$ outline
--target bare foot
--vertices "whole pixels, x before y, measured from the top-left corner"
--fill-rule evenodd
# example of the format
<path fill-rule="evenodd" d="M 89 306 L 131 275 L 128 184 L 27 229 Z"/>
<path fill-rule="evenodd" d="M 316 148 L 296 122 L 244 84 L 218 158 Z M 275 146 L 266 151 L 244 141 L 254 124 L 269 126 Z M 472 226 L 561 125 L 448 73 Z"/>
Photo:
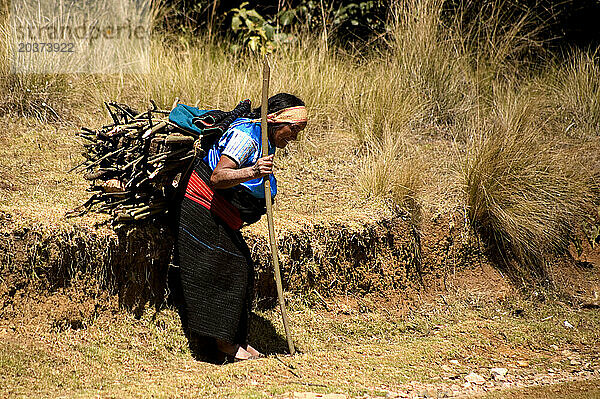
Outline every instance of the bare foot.
<path fill-rule="evenodd" d="M 232 344 L 225 341 L 220 340 L 216 340 L 218 350 L 232 357 L 236 360 L 248 360 L 254 356 L 239 345 Z"/>
<path fill-rule="evenodd" d="M 248 344 L 244 349 L 251 355 L 255 357 L 265 357 L 264 354 L 263 354 Z"/>
<path fill-rule="evenodd" d="M 253 355 L 240 346 L 235 354 L 234 358 L 237 360 L 247 360 L 253 358 Z"/>

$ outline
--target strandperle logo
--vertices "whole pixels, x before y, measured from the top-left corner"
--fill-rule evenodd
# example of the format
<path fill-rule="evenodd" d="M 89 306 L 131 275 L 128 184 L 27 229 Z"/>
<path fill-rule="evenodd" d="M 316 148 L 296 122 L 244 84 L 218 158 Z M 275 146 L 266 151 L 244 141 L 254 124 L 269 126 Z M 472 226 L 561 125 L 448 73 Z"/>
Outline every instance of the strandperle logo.
<path fill-rule="evenodd" d="M 15 26 L 16 38 L 19 40 L 69 40 L 73 39 L 78 40 L 88 40 L 93 41 L 101 38 L 108 39 L 118 39 L 122 38 L 133 39 L 143 39 L 147 38 L 149 33 L 145 26 L 134 26 L 128 18 L 124 23 L 119 25 L 108 23 L 102 26 L 98 26 L 96 21 L 89 23 L 85 22 L 78 26 L 60 25 L 55 22 L 51 23 L 47 23 L 41 26 L 23 25 L 18 20 Z"/>
<path fill-rule="evenodd" d="M 73 2 L 41 0 L 14 0 L 11 4 L 9 23 L 11 69 L 12 73 L 138 73 L 147 71 L 150 47 L 151 9 L 149 0 L 130 0 L 80 1 Z"/>

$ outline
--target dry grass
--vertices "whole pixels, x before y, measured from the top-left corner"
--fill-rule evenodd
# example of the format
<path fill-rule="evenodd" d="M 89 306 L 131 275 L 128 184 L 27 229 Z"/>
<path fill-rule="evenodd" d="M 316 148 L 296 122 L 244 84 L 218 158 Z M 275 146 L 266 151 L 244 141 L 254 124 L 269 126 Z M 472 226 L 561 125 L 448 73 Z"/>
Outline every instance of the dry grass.
<path fill-rule="evenodd" d="M 327 309 L 291 302 L 290 307 L 291 324 L 300 354 L 290 357 L 279 355 L 283 363 L 274 356 L 261 360 L 218 366 L 195 361 L 190 352 L 176 312 L 172 308 L 156 312 L 149 310 L 138 320 L 129 314 L 113 313 L 106 309 L 90 314 L 80 328 L 58 322 L 65 317 L 45 310 L 41 301 L 25 310 L 26 317 L 15 317 L 9 324 L 1 324 L 0 367 L 4 394 L 10 397 L 76 396 L 81 397 L 227 397 L 252 398 L 277 397 L 292 392 L 338 392 L 354 397 L 378 397 L 390 392 L 418 393 L 431 388 L 446 391 L 454 384 L 461 385 L 468 372 L 476 371 L 488 379 L 490 367 L 508 367 L 510 381 L 527 381 L 527 376 L 545 374 L 548 367 L 555 369 L 553 379 L 560 381 L 583 367 L 596 368 L 600 365 L 594 350 L 598 344 L 599 319 L 596 312 L 570 310 L 556 303 L 538 304 L 520 300 L 505 302 L 487 301 L 477 293 L 459 292 L 428 303 L 414 304 L 409 311 L 390 302 L 383 305 L 375 299 L 350 297 L 328 302 Z M 251 339 L 266 352 L 277 353 L 285 346 L 278 312 L 259 313 L 253 320 Z M 577 328 L 569 330 L 561 324 L 566 319 Z M 570 366 L 569 359 L 577 359 L 582 366 Z M 516 361 L 528 361 L 529 367 L 519 367 Z M 458 364 L 449 363 L 453 358 Z"/>
<path fill-rule="evenodd" d="M 381 143 L 377 143 L 364 155 L 363 167 L 358 174 L 358 186 L 366 197 L 372 196 L 376 198 L 382 198 L 388 201 L 388 207 L 399 213 L 403 212 L 413 217 L 414 223 L 418 224 L 418 219 L 420 212 L 420 191 L 424 185 L 424 177 L 425 161 L 413 145 L 395 138 L 390 138 L 388 133 Z"/>
<path fill-rule="evenodd" d="M 347 55 L 326 47 L 319 37 L 304 36 L 271 56 L 272 71 L 271 92 L 289 91 L 306 100 L 311 121 L 298 144 L 281 153 L 278 160 L 281 192 L 276 207 L 289 220 L 376 218 L 382 208 L 408 211 L 417 222 L 423 212 L 437 214 L 468 207 L 472 222 L 481 226 L 503 256 L 514 255 L 525 271 L 549 253 L 565 247 L 567 232 L 576 226 L 576 218 L 590 201 L 589 193 L 598 182 L 599 159 L 584 154 L 595 155 L 599 110 L 598 63 L 596 53 L 575 53 L 566 64 L 539 57 L 536 66 L 523 61 L 526 54 L 540 50 L 535 37 L 540 25 L 527 13 L 507 23 L 515 11 L 508 2 L 495 7 L 465 8 L 452 19 L 444 17 L 442 0 L 397 2 L 384 49 L 380 46 L 370 53 Z M 71 207 L 84 195 L 76 178 L 63 172 L 80 161 L 76 144 L 69 135 L 80 125 L 96 127 L 107 120 L 100 103 L 108 99 L 126 102 L 142 110 L 152 98 L 162 107 L 169 108 L 174 99 L 208 108 L 231 108 L 243 97 L 259 102 L 261 61 L 255 54 L 233 57 L 225 44 L 158 37 L 152 41 L 149 73 L 102 75 L 7 75 L 8 65 L 3 60 L 0 111 L 7 115 L 0 132 L 4 145 L 0 191 L 5 209 Z M 63 194 L 73 188 L 73 196 Z M 466 14 L 477 16 L 467 21 Z"/>
<path fill-rule="evenodd" d="M 79 160 L 80 147 L 70 128 L 58 125 L 51 125 L 31 119 L 2 116 L 1 121 L 0 136 L 2 164 L 0 172 L 0 202 L 3 206 L 14 209 L 25 209 L 30 208 L 40 213 L 47 211 L 62 213 L 87 196 L 85 191 L 86 184 L 78 175 L 65 173 Z"/>
<path fill-rule="evenodd" d="M 550 254 L 562 252 L 599 183 L 600 159 L 597 141 L 600 111 L 597 53 L 576 53 L 564 63 L 542 59 L 533 67 L 522 62 L 522 55 L 537 47 L 535 29 L 527 15 L 510 26 L 503 23 L 502 7 L 481 11 L 476 24 L 466 26 L 460 18 L 442 23 L 442 0 L 400 1 L 387 39 L 388 49 L 352 56 L 325 47 L 320 39 L 307 36 L 273 54 L 271 92 L 289 91 L 306 100 L 311 121 L 299 142 L 277 155 L 280 194 L 275 206 L 289 231 L 301 224 L 325 221 L 380 219 L 391 211 L 409 213 L 415 225 L 428 220 L 424 217 L 465 208 L 472 222 L 503 259 L 516 259 L 515 278 L 545 278 L 544 262 Z M 376 395 L 405 389 L 410 381 L 453 383 L 471 371 L 487 373 L 490 366 L 509 365 L 511 375 L 549 368 L 571 373 L 569 360 L 549 348 L 553 345 L 578 352 L 596 368 L 600 326 L 597 313 L 575 310 L 556 303 L 537 304 L 525 301 L 485 302 L 478 293 L 439 297 L 435 306 L 425 305 L 408 309 L 352 296 L 326 305 L 317 293 L 292 300 L 290 311 L 294 334 L 303 353 L 292 359 L 297 377 L 275 358 L 221 367 L 195 362 L 173 308 L 155 314 L 148 310 L 140 319 L 107 310 L 92 313 L 77 330 L 48 313 L 33 306 L 20 316 L 5 318 L 0 327 L 0 366 L 3 389 L 8 395 L 49 396 L 262 397 L 307 390 Z M 95 127 L 108 120 L 100 104 L 109 98 L 144 109 L 151 98 L 166 109 L 176 97 L 182 102 L 212 108 L 230 108 L 247 96 L 257 103 L 260 90 L 260 60 L 251 53 L 235 59 L 222 44 L 153 39 L 148 74 L 80 75 L 8 74 L 7 57 L 0 57 L 0 211 L 25 214 L 26 219 L 65 223 L 61 215 L 86 198 L 85 181 L 65 171 L 81 161 L 79 144 L 72 135 L 81 125 Z M 270 335 L 259 333 L 254 336 L 264 349 L 275 352 L 281 347 L 282 333 L 276 311 L 259 314 Z M 533 367 L 524 371 L 513 363 L 527 359 Z M 460 367 L 449 366 L 449 359 L 460 359 Z M 31 304 L 19 296 L 15 306 Z M 564 319 L 577 328 L 565 330 Z M 2 312 L 18 311 L 7 306 Z"/>
<path fill-rule="evenodd" d="M 515 259 L 517 268 L 514 277 L 518 279 L 543 281 L 546 277 L 545 262 L 555 254 L 565 253 L 572 235 L 579 228 L 593 197 L 589 177 L 581 163 L 570 163 L 555 141 L 545 138 L 547 126 L 540 122 L 535 97 L 525 95 L 521 90 L 509 87 L 497 90 L 495 100 L 484 119 L 475 122 L 470 133 L 470 146 L 465 157 L 464 180 L 469 217 L 496 253 L 499 262 L 507 266 Z"/>
<path fill-rule="evenodd" d="M 560 119 L 558 125 L 565 136 L 577 139 L 592 140 L 600 135 L 600 84 L 597 78 L 600 74 L 600 60 L 597 52 L 574 51 L 566 63 L 554 65 L 545 84 L 550 94 L 551 104 L 555 107 L 556 117 Z"/>

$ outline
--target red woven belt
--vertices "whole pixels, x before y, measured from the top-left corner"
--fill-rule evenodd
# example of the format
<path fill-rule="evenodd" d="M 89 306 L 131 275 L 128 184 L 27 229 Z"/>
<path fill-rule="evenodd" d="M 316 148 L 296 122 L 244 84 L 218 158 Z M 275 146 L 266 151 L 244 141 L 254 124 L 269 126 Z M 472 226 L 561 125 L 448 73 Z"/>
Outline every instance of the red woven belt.
<path fill-rule="evenodd" d="M 212 212 L 224 221 L 232 229 L 236 230 L 240 229 L 243 223 L 240 217 L 239 210 L 220 195 L 212 190 L 205 181 L 202 180 L 195 171 L 193 171 L 188 182 L 185 194 L 185 197 L 190 199 L 201 205 Z"/>

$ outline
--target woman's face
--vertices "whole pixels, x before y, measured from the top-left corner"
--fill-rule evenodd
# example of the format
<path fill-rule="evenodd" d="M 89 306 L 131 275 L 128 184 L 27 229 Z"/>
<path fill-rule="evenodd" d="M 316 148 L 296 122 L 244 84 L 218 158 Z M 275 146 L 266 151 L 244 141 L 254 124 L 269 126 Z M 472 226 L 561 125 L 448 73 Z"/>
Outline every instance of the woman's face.
<path fill-rule="evenodd" d="M 287 144 L 291 141 L 297 140 L 299 132 L 301 132 L 306 126 L 307 122 L 300 122 L 302 123 L 285 124 L 274 129 L 273 134 L 272 140 L 274 144 L 277 148 L 285 148 Z"/>

